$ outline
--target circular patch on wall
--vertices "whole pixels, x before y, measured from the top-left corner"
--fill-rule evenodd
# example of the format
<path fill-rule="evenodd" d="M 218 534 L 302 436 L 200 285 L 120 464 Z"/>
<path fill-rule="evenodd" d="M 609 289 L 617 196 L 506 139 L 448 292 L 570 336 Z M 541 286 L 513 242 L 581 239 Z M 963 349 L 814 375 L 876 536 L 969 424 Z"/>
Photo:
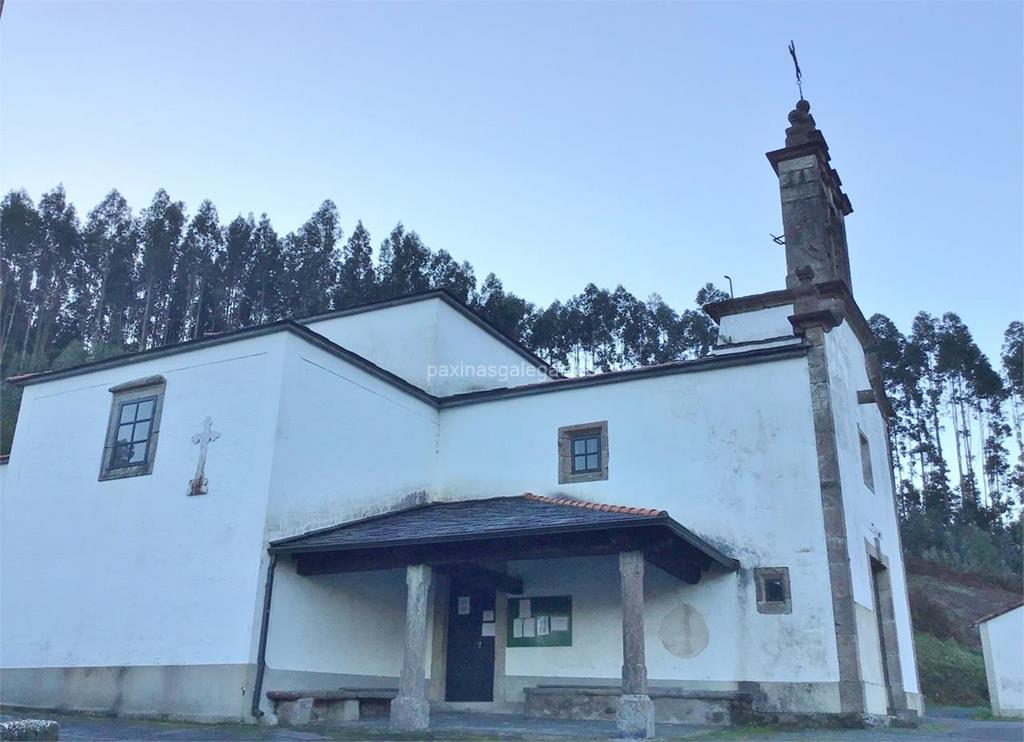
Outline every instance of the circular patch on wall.
<path fill-rule="evenodd" d="M 682 658 L 689 658 L 698 655 L 707 647 L 709 640 L 707 625 L 701 613 L 689 603 L 683 603 L 673 609 L 663 617 L 658 630 L 658 637 L 667 651 L 673 655 Z"/>

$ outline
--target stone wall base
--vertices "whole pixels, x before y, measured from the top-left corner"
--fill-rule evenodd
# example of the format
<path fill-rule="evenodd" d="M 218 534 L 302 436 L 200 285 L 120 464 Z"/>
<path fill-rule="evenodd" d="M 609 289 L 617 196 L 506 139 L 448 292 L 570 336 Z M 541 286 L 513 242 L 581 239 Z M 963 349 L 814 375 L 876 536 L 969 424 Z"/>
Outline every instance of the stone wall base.
<path fill-rule="evenodd" d="M 0 704 L 28 709 L 77 712 L 136 718 L 212 722 L 251 722 L 251 695 L 255 670 L 255 664 L 225 664 L 217 665 L 116 666 L 92 667 L 5 668 L 0 671 Z"/>

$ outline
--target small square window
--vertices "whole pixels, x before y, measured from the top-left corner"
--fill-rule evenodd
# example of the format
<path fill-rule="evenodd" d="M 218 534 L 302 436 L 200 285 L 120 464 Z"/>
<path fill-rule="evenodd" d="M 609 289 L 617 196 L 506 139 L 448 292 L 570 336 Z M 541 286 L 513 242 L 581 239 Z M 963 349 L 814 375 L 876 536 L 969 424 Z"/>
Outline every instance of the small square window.
<path fill-rule="evenodd" d="M 787 614 L 792 612 L 792 603 L 788 567 L 756 567 L 754 571 L 757 606 L 758 612 L 769 614 Z"/>
<path fill-rule="evenodd" d="M 110 388 L 113 396 L 106 440 L 104 446 L 99 479 L 103 480 L 148 474 L 152 472 L 159 433 L 159 426 L 165 383 L 164 377 L 150 377 Z"/>
<path fill-rule="evenodd" d="M 562 427 L 558 431 L 558 467 L 560 484 L 567 484 L 608 479 L 608 444 L 607 421 Z"/>

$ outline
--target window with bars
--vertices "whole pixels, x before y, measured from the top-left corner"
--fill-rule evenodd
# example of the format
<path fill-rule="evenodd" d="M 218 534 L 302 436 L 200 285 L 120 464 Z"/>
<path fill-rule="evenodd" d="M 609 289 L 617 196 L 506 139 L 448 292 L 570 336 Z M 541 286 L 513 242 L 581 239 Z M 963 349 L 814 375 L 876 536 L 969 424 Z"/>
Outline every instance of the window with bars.
<path fill-rule="evenodd" d="M 150 474 L 154 465 L 165 386 L 164 377 L 156 376 L 125 383 L 111 388 L 112 401 L 99 478 L 103 480 Z"/>

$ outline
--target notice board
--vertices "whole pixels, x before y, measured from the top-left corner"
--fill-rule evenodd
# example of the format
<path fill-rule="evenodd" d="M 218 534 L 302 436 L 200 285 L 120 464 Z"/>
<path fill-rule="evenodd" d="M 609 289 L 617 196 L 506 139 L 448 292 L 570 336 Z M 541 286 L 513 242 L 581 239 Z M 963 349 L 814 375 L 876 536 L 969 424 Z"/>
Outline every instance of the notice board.
<path fill-rule="evenodd" d="M 507 647 L 547 647 L 572 645 L 572 596 L 522 596 L 508 598 Z"/>

